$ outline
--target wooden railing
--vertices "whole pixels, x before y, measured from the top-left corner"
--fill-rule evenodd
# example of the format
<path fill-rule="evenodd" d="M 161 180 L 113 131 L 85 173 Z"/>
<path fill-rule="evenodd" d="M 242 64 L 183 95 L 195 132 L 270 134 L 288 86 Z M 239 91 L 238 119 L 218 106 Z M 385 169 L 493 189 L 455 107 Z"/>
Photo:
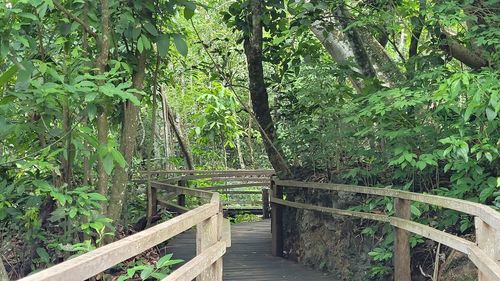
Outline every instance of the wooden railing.
<path fill-rule="evenodd" d="M 90 278 L 119 263 L 137 255 L 191 228 L 196 225 L 196 256 L 162 280 L 165 281 L 192 281 L 195 277 L 197 281 L 222 281 L 222 257 L 230 245 L 230 238 L 229 223 L 222 217 L 222 207 L 218 193 L 169 185 L 169 189 L 178 194 L 196 196 L 207 202 L 192 210 L 187 210 L 182 214 L 167 221 L 102 247 L 21 279 L 23 281 L 80 281 Z"/>
<path fill-rule="evenodd" d="M 395 228 L 394 256 L 394 280 L 401 281 L 411 281 L 410 268 L 410 257 L 409 236 L 410 232 L 433 240 L 466 254 L 477 267 L 479 272 L 479 281 L 500 281 L 500 213 L 485 205 L 463 200 L 391 189 L 337 184 L 293 181 L 271 178 L 272 231 L 272 254 L 281 257 L 283 253 L 283 227 L 282 214 L 284 206 L 333 214 L 380 221 L 390 223 Z M 390 197 L 394 198 L 395 208 L 394 216 L 339 209 L 289 201 L 283 195 L 283 188 L 300 188 L 357 193 Z M 410 205 L 413 201 L 420 202 L 454 210 L 474 216 L 476 229 L 476 243 L 464 239 L 419 223 L 411 221 Z"/>
<path fill-rule="evenodd" d="M 262 214 L 263 218 L 270 218 L 269 185 L 269 177 L 275 172 L 272 170 L 232 170 L 228 171 L 208 170 L 166 170 L 162 171 L 142 172 L 148 177 L 135 181 L 139 183 L 149 183 L 150 189 L 148 213 L 151 217 L 155 216 L 158 210 L 158 206 L 164 207 L 171 211 L 182 213 L 187 211 L 185 194 L 180 194 L 171 188 L 178 187 L 177 191 L 187 188 L 188 182 L 194 180 L 206 180 L 216 182 L 223 182 L 223 185 L 214 185 L 197 188 L 194 190 L 213 191 L 230 196 L 237 195 L 250 195 L 261 194 L 260 206 L 231 206 L 231 202 L 225 203 L 225 211 L 229 213 L 234 212 L 250 212 Z M 239 190 L 247 187 L 259 187 L 259 190 Z M 193 190 L 193 188 L 188 189 Z"/>

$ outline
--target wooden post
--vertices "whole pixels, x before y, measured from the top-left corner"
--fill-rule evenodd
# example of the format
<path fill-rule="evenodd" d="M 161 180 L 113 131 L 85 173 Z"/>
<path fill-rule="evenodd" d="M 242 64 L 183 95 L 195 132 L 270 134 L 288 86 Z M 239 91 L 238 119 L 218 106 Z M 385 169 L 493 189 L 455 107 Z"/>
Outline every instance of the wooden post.
<path fill-rule="evenodd" d="M 270 209 L 269 202 L 269 189 L 264 189 L 266 188 L 262 189 L 262 205 L 263 215 L 263 219 L 267 219 L 270 218 L 270 212 L 269 207 Z"/>
<path fill-rule="evenodd" d="M 223 227 L 222 204 L 220 204 L 218 199 L 214 200 L 210 200 L 214 203 L 219 203 L 219 212 L 215 215 L 204 221 L 198 224 L 196 228 L 196 251 L 197 255 L 199 255 L 212 246 L 218 242 L 223 240 Z M 223 268 L 222 257 L 214 263 L 200 274 L 196 279 L 196 281 L 222 281 Z"/>
<path fill-rule="evenodd" d="M 179 205 L 183 207 L 185 207 L 186 203 L 186 198 L 184 194 L 180 194 L 178 195 L 177 196 L 177 205 Z M 187 186 L 187 181 L 183 179 L 182 179 L 178 181 L 178 186 L 182 186 L 183 187 Z"/>
<path fill-rule="evenodd" d="M 151 178 L 148 173 L 147 188 L 147 198 L 148 200 L 147 205 L 146 224 L 146 228 L 147 228 L 151 225 L 152 219 L 157 213 L 157 208 L 158 204 L 157 197 L 157 189 L 151 186 Z"/>
<path fill-rule="evenodd" d="M 495 261 L 500 264 L 500 234 L 499 230 L 495 230 L 492 226 L 487 224 L 479 217 L 475 217 L 476 242 L 479 248 L 481 249 L 490 257 Z M 479 271 L 478 272 L 478 281 L 494 281 L 486 276 L 486 275 Z"/>
<path fill-rule="evenodd" d="M 399 281 L 411 281 L 411 260 L 409 238 L 410 235 L 408 231 L 395 227 L 393 260 L 394 268 L 394 280 Z M 410 209 L 411 205 L 411 201 L 403 199 L 398 198 L 394 198 L 395 216 L 404 219 L 411 220 L 411 213 Z"/>
<path fill-rule="evenodd" d="M 283 257 L 283 208 L 280 204 L 271 203 L 271 218 L 272 246 L 272 256 Z M 283 187 L 277 186 L 276 185 L 273 178 L 271 178 L 271 183 L 270 187 L 271 191 L 271 197 L 279 199 L 283 199 Z"/>

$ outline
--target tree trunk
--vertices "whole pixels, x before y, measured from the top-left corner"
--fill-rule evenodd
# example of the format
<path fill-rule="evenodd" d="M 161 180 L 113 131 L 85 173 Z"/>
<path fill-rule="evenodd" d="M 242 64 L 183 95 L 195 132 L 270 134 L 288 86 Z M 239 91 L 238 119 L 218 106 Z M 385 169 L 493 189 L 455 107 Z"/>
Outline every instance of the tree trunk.
<path fill-rule="evenodd" d="M 171 127 L 173 130 L 180 147 L 182 153 L 184 157 L 185 163 L 188 170 L 194 170 L 193 158 L 187 141 L 184 137 L 178 125 L 176 124 L 175 119 L 166 99 L 166 94 L 162 93 L 164 115 L 166 115 Z"/>
<path fill-rule="evenodd" d="M 241 170 L 246 168 L 244 160 L 241 149 L 241 143 L 240 138 L 238 135 L 236 138 L 236 144 L 237 154 Z"/>
<path fill-rule="evenodd" d="M 275 142 L 276 140 L 275 129 L 270 110 L 267 90 L 265 85 L 262 58 L 262 43 L 263 31 L 261 19 L 262 15 L 262 2 L 258 0 L 249 0 L 251 13 L 248 18 L 248 22 L 251 27 L 249 35 L 244 40 L 244 46 L 247 63 L 249 79 L 249 86 L 252 102 L 253 110 L 257 120 L 261 128 L 261 132 L 268 157 L 274 169 L 280 177 L 285 178 L 292 176 L 290 170 Z"/>
<path fill-rule="evenodd" d="M 488 65 L 488 61 L 482 57 L 480 53 L 476 51 L 469 49 L 457 41 L 451 33 L 442 29 L 441 38 L 445 40 L 445 44 L 443 45 L 443 49 L 451 56 L 456 59 L 468 66 L 474 69 L 479 69 Z"/>
<path fill-rule="evenodd" d="M 139 107 L 135 105 L 131 102 L 127 101 L 124 108 L 121 132 L 120 145 L 120 151 L 124 158 L 127 164 L 126 167 L 116 166 L 113 177 L 113 184 L 110 193 L 109 205 L 107 210 L 108 215 L 115 223 L 119 221 L 121 215 L 125 197 L 126 189 L 128 182 L 128 170 L 132 164 L 132 160 L 135 149 L 137 133 Z M 143 51 L 138 57 L 134 75 L 133 76 L 133 87 L 138 90 L 142 90 L 145 75 L 146 61 L 146 51 Z"/>
<path fill-rule="evenodd" d="M 167 98 L 164 92 L 163 87 L 160 93 L 162 100 L 162 111 L 164 122 L 164 136 L 164 150 L 167 168 L 170 166 L 169 159 L 171 155 L 170 142 L 170 129 L 169 125 L 170 121 L 169 122 L 168 107 L 168 103 Z"/>
<path fill-rule="evenodd" d="M 334 61 L 341 65 L 348 65 L 354 61 L 355 65 L 351 66 L 351 70 L 368 78 L 372 77 L 376 77 L 384 83 L 390 86 L 404 78 L 394 62 L 388 55 L 384 48 L 366 29 L 352 27 L 346 32 L 342 31 L 350 25 L 349 19 L 351 17 L 346 9 L 342 7 L 337 10 L 335 14 L 328 16 L 329 20 L 317 20 L 311 26 L 311 31 L 319 40 L 331 56 Z M 361 92 L 364 87 L 363 80 L 354 78 L 351 74 L 350 80 L 357 92 Z"/>
<path fill-rule="evenodd" d="M 101 74 L 105 73 L 109 55 L 109 39 L 110 35 L 109 16 L 109 5 L 108 0 L 100 0 L 101 16 L 101 23 L 102 33 L 100 41 L 100 53 L 96 63 L 98 69 L 98 73 Z M 108 129 L 107 106 L 105 103 L 101 108 L 96 120 L 97 124 L 98 140 L 100 146 L 104 146 L 107 145 L 108 139 Z M 104 169 L 103 158 L 99 156 L 97 166 L 97 175 L 98 179 L 97 184 L 97 189 L 101 194 L 106 196 L 108 191 L 108 176 Z M 102 204 L 103 212 L 106 212 L 106 203 L 105 200 Z M 105 81 L 99 81 L 102 85 Z"/>

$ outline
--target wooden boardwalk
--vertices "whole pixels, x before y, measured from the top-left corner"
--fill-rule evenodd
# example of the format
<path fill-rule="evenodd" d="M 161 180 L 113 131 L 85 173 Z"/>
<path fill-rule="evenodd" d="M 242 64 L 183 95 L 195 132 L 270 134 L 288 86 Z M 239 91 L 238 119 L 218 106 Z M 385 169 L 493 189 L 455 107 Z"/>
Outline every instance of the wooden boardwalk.
<path fill-rule="evenodd" d="M 299 281 L 312 281 L 335 280 L 321 272 L 315 271 L 292 261 L 277 257 L 271 256 L 271 243 L 270 220 L 264 220 L 259 222 L 245 223 L 231 225 L 232 245 L 224 256 L 224 281 L 238 281 L 242 280 L 263 281 L 282 280 Z M 195 256 L 195 232 L 191 230 L 172 239 L 167 247 L 167 251 L 174 254 L 174 258 L 180 258 L 187 261 Z"/>

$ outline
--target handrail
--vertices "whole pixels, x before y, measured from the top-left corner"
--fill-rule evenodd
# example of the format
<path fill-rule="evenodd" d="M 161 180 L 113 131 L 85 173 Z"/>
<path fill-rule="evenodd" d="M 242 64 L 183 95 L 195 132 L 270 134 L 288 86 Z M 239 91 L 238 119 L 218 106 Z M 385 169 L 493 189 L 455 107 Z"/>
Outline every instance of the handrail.
<path fill-rule="evenodd" d="M 214 174 L 221 173 L 230 174 L 253 175 L 269 176 L 275 173 L 275 171 L 271 169 L 257 169 L 255 170 L 167 170 L 145 171 L 137 171 L 141 174 Z"/>
<path fill-rule="evenodd" d="M 179 268 L 164 280 L 192 280 L 195 276 L 200 281 L 222 281 L 222 257 L 230 243 L 224 239 L 230 239 L 230 235 L 224 234 L 225 223 L 223 223 L 222 208 L 218 193 L 191 189 L 157 182 L 153 184 L 158 188 L 163 187 L 174 190 L 178 194 L 187 194 L 208 199 L 210 201 L 192 210 L 184 209 L 186 212 L 167 221 L 84 254 L 61 263 L 39 272 L 25 277 L 20 281 L 79 281 L 87 279 L 119 263 L 137 255 L 197 225 L 196 241 L 197 245 L 197 256 Z"/>
<path fill-rule="evenodd" d="M 181 173 L 182 175 L 164 179 L 152 180 L 150 173 L 147 179 L 132 180 L 136 183 L 147 184 L 151 189 L 151 193 L 148 192 L 148 217 L 150 221 L 156 214 L 158 205 L 164 206 L 171 211 L 182 213 L 186 211 L 185 204 L 185 195 L 197 196 L 202 198 L 211 196 L 212 192 L 208 191 L 215 191 L 228 194 L 236 194 L 240 192 L 243 194 L 254 194 L 256 191 L 249 192 L 233 191 L 228 190 L 246 187 L 262 187 L 258 193 L 262 194 L 262 212 L 263 218 L 269 218 L 270 212 L 269 192 L 268 188 L 269 184 L 269 176 L 275 173 L 271 170 L 239 170 L 223 171 L 215 170 L 211 171 L 197 170 L 168 170 L 164 171 L 157 171 L 169 174 Z M 196 188 L 189 188 L 185 187 L 189 180 L 194 180 L 199 179 L 222 182 L 232 182 L 224 185 L 215 185 Z M 171 191 L 174 187 L 176 191 L 177 203 L 173 203 L 158 197 L 158 190 L 167 190 Z M 256 208 L 231 207 L 225 210 L 229 213 L 250 210 L 255 213 Z M 167 199 L 173 199 L 169 195 Z M 205 191 L 205 195 L 201 194 Z"/>
<path fill-rule="evenodd" d="M 326 183 L 306 182 L 287 180 L 282 180 L 274 179 L 276 185 L 290 187 L 306 188 L 319 189 L 333 191 L 339 191 L 392 197 L 425 203 L 451 209 L 479 217 L 487 223 L 494 227 L 495 229 L 500 230 L 500 213 L 485 205 L 469 201 L 435 195 L 416 193 L 406 191 L 384 188 L 369 187 L 352 185 Z"/>
<path fill-rule="evenodd" d="M 410 280 L 408 237 L 408 232 L 417 234 L 448 246 L 467 255 L 472 262 L 479 268 L 479 281 L 500 281 L 500 213 L 485 205 L 473 202 L 458 199 L 391 189 L 328 183 L 304 182 L 271 178 L 271 198 L 273 217 L 272 229 L 273 235 L 273 252 L 276 256 L 283 252 L 282 231 L 282 211 L 280 206 L 285 206 L 334 214 L 386 222 L 395 227 L 396 237 L 400 241 L 395 241 L 395 280 Z M 331 191 L 337 191 L 366 194 L 392 197 L 398 200 L 395 207 L 396 211 L 395 216 L 346 210 L 289 201 L 283 199 L 282 187 L 317 189 Z M 409 205 L 411 201 L 415 201 L 455 210 L 475 216 L 476 222 L 476 243 L 464 239 L 419 223 L 411 221 Z M 400 260 L 404 260 L 406 264 L 402 264 Z"/>

